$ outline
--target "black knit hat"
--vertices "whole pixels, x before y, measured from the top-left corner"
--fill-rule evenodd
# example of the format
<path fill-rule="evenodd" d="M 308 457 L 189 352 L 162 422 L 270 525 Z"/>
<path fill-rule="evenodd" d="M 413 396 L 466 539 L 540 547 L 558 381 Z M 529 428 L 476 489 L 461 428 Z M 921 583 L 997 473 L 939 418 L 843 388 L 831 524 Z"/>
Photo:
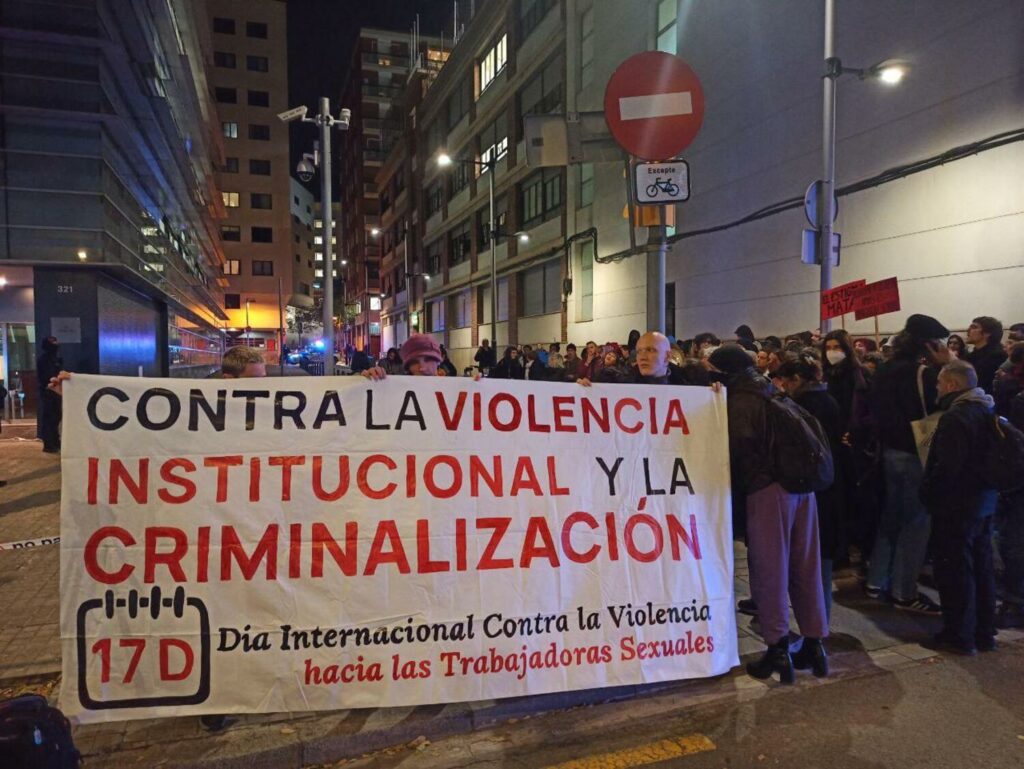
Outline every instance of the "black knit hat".
<path fill-rule="evenodd" d="M 736 374 L 754 366 L 754 362 L 746 350 L 738 344 L 724 344 L 711 354 L 708 359 L 709 363 L 724 374 Z"/>
<path fill-rule="evenodd" d="M 921 314 L 915 314 L 910 316 L 907 320 L 905 328 L 906 332 L 918 340 L 924 340 L 943 339 L 949 337 L 950 331 L 937 320 L 935 318 Z"/>

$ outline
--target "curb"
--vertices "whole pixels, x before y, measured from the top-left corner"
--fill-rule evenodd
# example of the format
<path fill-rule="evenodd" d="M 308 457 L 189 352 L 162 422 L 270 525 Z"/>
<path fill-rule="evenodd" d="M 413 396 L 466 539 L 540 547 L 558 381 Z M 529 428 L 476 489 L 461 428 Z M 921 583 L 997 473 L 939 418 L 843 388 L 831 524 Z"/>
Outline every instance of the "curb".
<path fill-rule="evenodd" d="M 807 688 L 876 675 L 890 674 L 894 669 L 924 662 L 903 657 L 898 664 L 878 665 L 859 643 L 839 635 L 830 656 L 835 670 L 828 679 L 820 680 L 801 673 L 796 686 L 782 686 L 747 678 L 742 666 L 759 655 L 741 656 L 740 666 L 726 674 L 713 678 L 557 693 L 501 700 L 476 710 L 472 703 L 416 707 L 394 724 L 384 720 L 378 727 L 347 734 L 339 733 L 339 713 L 284 721 L 239 723 L 218 734 L 195 732 L 198 736 L 173 742 L 181 751 L 197 754 L 180 760 L 167 755 L 168 743 L 134 743 L 110 739 L 111 723 L 77 727 L 75 734 L 90 769 L 100 769 L 156 763 L 168 769 L 301 769 L 306 766 L 362 757 L 379 751 L 401 749 L 421 740 L 433 741 L 568 710 L 612 704 L 628 700 L 653 711 L 683 713 L 776 693 L 795 693 Z M 347 711 L 341 721 L 366 721 L 375 710 Z M 276 741 L 261 749 L 253 744 L 269 739 Z M 157 725 L 166 721 L 151 721 L 153 734 L 161 732 Z"/>

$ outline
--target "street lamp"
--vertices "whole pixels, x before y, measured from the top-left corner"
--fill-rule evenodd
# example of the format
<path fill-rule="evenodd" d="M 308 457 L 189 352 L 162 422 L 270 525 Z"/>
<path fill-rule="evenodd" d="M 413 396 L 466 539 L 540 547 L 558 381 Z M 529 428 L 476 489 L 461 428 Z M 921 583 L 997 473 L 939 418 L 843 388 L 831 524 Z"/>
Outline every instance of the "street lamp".
<path fill-rule="evenodd" d="M 325 267 L 323 321 L 325 342 L 324 355 L 324 375 L 334 374 L 333 277 L 334 272 L 331 239 L 333 230 L 331 192 L 331 128 L 336 127 L 344 132 L 350 127 L 351 113 L 349 109 L 341 109 L 338 118 L 331 116 L 329 99 L 323 96 L 319 100 L 319 112 L 313 117 L 307 117 L 308 109 L 304 106 L 291 109 L 277 115 L 285 123 L 297 120 L 308 123 L 315 123 L 320 131 L 319 149 L 311 155 L 305 154 L 295 170 L 301 180 L 308 181 L 312 178 L 315 166 L 319 166 L 321 171 L 321 195 L 324 238 L 324 261 Z"/>
<path fill-rule="evenodd" d="M 507 234 L 498 232 L 495 211 L 495 169 L 498 158 L 496 151 L 492 148 L 490 157 L 486 160 L 479 160 L 472 158 L 453 158 L 445 152 L 441 152 L 436 159 L 437 165 L 442 168 L 450 167 L 455 163 L 466 165 L 472 165 L 481 169 L 481 174 L 486 170 L 488 177 L 489 205 L 489 226 L 488 231 L 490 244 L 491 264 L 491 307 L 490 314 L 491 338 L 497 350 L 497 307 L 498 303 L 496 257 L 496 242 L 498 237 Z M 514 234 L 522 244 L 529 243 L 529 235 L 524 231 L 519 231 Z"/>
<path fill-rule="evenodd" d="M 825 0 L 825 22 L 824 45 L 825 72 L 823 78 L 823 169 L 822 200 L 817 209 L 822 213 L 819 224 L 820 240 L 819 254 L 820 262 L 820 291 L 826 291 L 832 288 L 832 244 L 835 197 L 836 106 L 837 81 L 843 74 L 855 74 L 861 79 L 874 79 L 888 85 L 895 85 L 901 82 L 909 69 L 908 62 L 898 59 L 888 59 L 866 69 L 844 67 L 840 59 L 835 56 L 835 0 Z M 821 320 L 821 330 L 826 333 L 831 330 L 831 319 Z"/>

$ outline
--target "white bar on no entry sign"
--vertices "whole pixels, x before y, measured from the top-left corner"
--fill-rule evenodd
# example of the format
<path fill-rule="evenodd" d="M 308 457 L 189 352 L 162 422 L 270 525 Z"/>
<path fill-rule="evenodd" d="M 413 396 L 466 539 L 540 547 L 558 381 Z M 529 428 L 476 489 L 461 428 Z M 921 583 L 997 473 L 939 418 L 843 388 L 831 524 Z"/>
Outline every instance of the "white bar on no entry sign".
<path fill-rule="evenodd" d="M 629 97 L 623 97 L 619 99 L 620 114 L 622 121 L 692 114 L 692 101 L 690 92 L 675 92 L 671 93 Z"/>

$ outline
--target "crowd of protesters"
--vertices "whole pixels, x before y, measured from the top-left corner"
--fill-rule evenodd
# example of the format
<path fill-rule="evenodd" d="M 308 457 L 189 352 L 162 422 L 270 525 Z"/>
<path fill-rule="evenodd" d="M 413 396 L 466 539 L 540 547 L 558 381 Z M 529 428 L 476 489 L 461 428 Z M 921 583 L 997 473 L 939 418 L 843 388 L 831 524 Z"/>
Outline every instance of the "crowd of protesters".
<path fill-rule="evenodd" d="M 901 332 L 887 339 L 855 338 L 843 330 L 756 338 L 749 326 L 739 326 L 728 344 L 709 331 L 684 340 L 633 330 L 625 344 L 524 344 L 497 351 L 484 339 L 474 357 L 473 376 L 566 383 L 657 384 L 726 387 L 732 473 L 734 532 L 747 543 L 752 597 L 739 602 L 739 610 L 755 616 L 768 648 L 762 658 L 747 665 L 750 675 L 792 682 L 795 669 L 809 669 L 818 677 L 829 673 L 824 643 L 831 613 L 833 567 L 856 567 L 866 596 L 902 611 L 935 616 L 937 631 L 924 645 L 966 656 L 994 649 L 997 627 L 1024 627 L 1024 487 L 999 494 L 984 467 L 998 429 L 997 415 L 1024 431 L 1024 323 L 1005 329 L 994 317 L 976 317 L 962 338 L 928 315 L 912 315 Z M 780 404 L 806 421 L 829 457 L 825 484 L 787 483 L 778 458 L 792 448 Z M 445 374 L 446 351 L 427 335 L 416 335 L 363 374 L 374 379 L 397 373 Z M 929 559 L 940 604 L 918 588 Z M 1003 567 L 999 611 L 993 550 L 996 538 Z M 801 632 L 798 646 L 789 630 L 790 604 Z"/>
<path fill-rule="evenodd" d="M 544 344 L 505 347 L 500 357 L 484 339 L 467 374 L 480 377 L 592 385 L 596 383 L 726 387 L 734 534 L 746 541 L 752 597 L 739 602 L 738 610 L 755 616 L 768 649 L 761 658 L 746 665 L 751 676 L 793 682 L 795 669 L 810 669 L 816 677 L 829 674 L 825 645 L 831 613 L 833 567 L 857 568 L 865 596 L 903 611 L 935 616 L 937 631 L 925 646 L 964 655 L 995 649 L 997 628 L 1024 626 L 1024 435 L 1024 323 L 1005 329 L 998 319 L 976 317 L 963 338 L 927 315 L 911 315 L 900 333 L 882 341 L 853 337 L 844 330 L 756 338 L 749 326 L 739 326 L 728 344 L 709 331 L 681 341 L 656 332 L 632 331 L 626 343 Z M 358 372 L 373 381 L 395 375 L 456 376 L 446 350 L 429 335 L 416 334 Z M 222 377 L 265 376 L 258 352 L 225 355 Z M 993 479 L 992 458 L 1023 469 L 1002 489 Z M 929 558 L 941 605 L 920 590 L 919 583 Z M 999 610 L 992 541 L 996 540 L 1003 567 Z M 801 634 L 795 637 L 789 630 L 790 604 Z M 49 387 L 59 395 L 64 372 Z"/>

